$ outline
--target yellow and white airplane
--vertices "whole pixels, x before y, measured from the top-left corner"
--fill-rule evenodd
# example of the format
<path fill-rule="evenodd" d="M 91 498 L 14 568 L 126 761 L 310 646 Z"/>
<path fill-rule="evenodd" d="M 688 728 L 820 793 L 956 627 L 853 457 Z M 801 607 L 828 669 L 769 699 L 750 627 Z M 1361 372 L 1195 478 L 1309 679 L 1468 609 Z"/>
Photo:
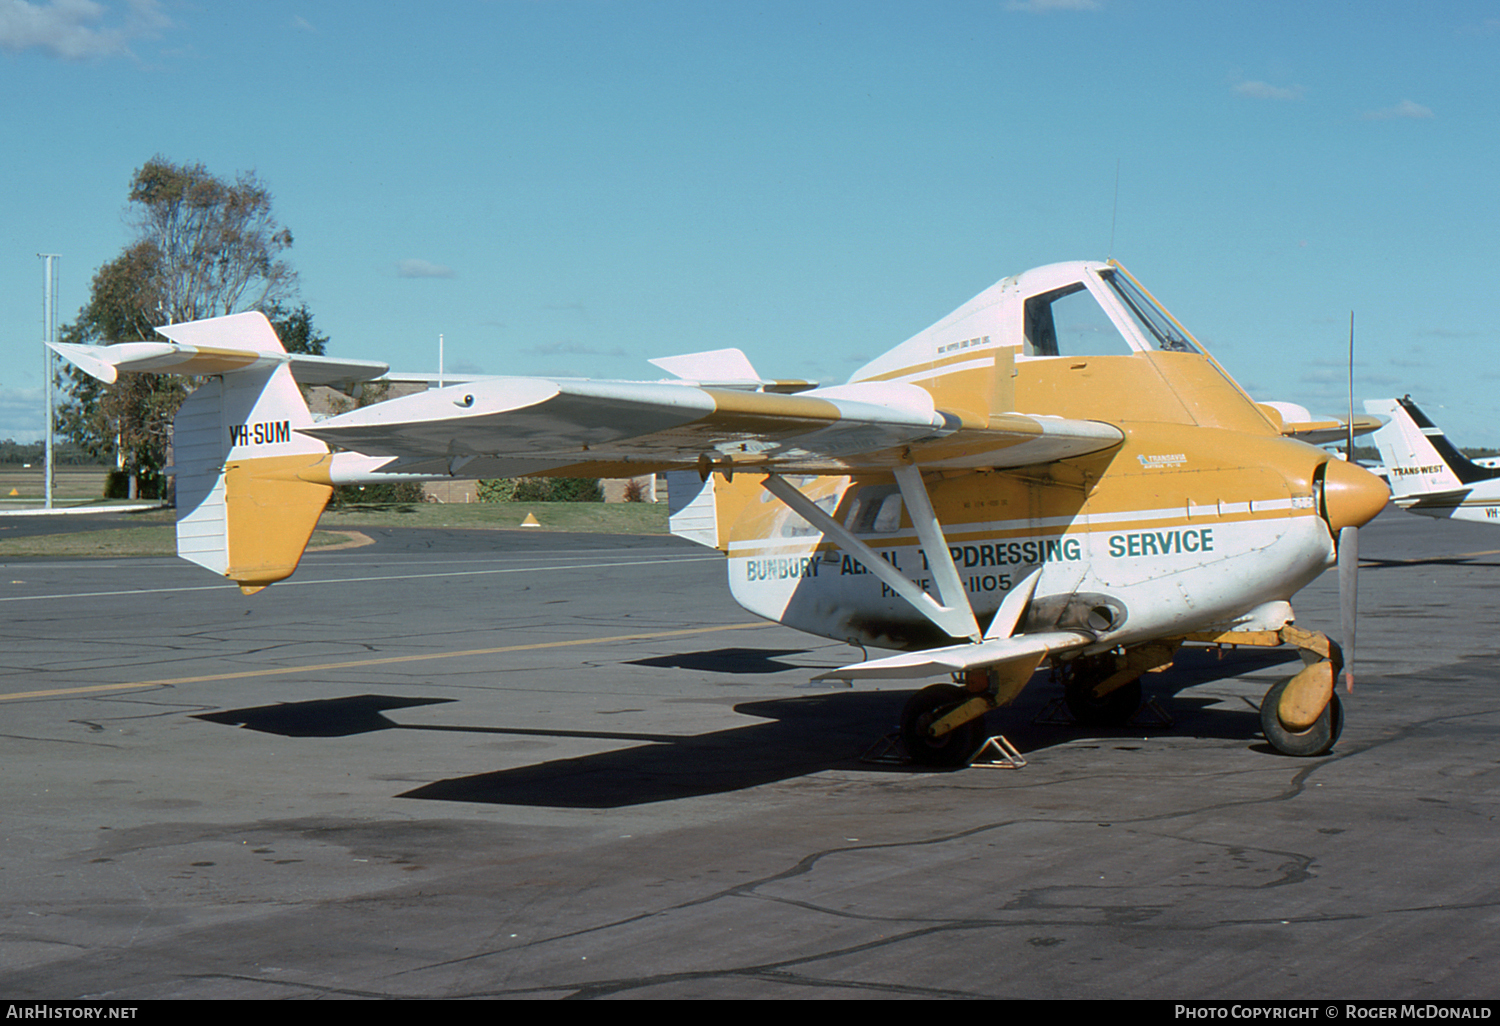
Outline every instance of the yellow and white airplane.
<path fill-rule="evenodd" d="M 1434 518 L 1500 523 L 1500 469 L 1470 460 L 1456 449 L 1441 430 L 1407 396 L 1400 399 L 1366 400 L 1364 404 L 1368 413 L 1389 419 L 1372 437 L 1381 455 L 1395 503 L 1405 510 Z"/>
<path fill-rule="evenodd" d="M 827 679 L 952 677 L 915 694 L 903 713 L 902 736 L 910 756 L 927 765 L 965 765 L 980 743 L 979 717 L 1015 698 L 1044 661 L 1052 666 L 1075 717 L 1089 723 L 1124 722 L 1139 706 L 1141 674 L 1168 666 L 1180 644 L 1297 645 L 1307 666 L 1269 691 L 1261 710 L 1266 739 L 1286 754 L 1320 755 L 1337 739 L 1343 718 L 1334 683 L 1347 670 L 1338 644 L 1293 624 L 1292 595 L 1338 562 L 1348 649 L 1352 649 L 1356 529 L 1383 509 L 1389 494 L 1380 479 L 1298 439 L 1348 427 L 1254 401 L 1118 263 L 1076 262 L 1045 266 L 1004 280 L 832 388 L 762 380 L 737 349 L 653 361 L 677 377 L 656 383 L 513 377 L 473 379 L 312 422 L 294 379 L 348 381 L 381 373 L 382 364 L 285 355 L 268 322 L 256 312 L 164 327 L 165 343 L 53 348 L 107 381 L 122 371 L 166 371 L 208 378 L 187 399 L 175 423 L 179 553 L 254 592 L 292 574 L 333 485 L 409 477 L 630 476 L 673 470 L 673 530 L 725 552 L 732 596 L 749 611 L 806 632 L 897 653 L 828 671 Z"/>

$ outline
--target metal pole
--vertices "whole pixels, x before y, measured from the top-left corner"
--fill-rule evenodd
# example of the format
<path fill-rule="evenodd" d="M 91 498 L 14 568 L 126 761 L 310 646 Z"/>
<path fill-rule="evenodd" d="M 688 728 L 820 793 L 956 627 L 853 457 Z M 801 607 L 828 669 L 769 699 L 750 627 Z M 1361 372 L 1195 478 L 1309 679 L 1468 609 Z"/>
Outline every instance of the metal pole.
<path fill-rule="evenodd" d="M 54 422 L 53 371 L 53 352 L 46 343 L 56 342 L 56 284 L 54 274 L 54 262 L 61 256 L 57 254 L 38 254 L 44 261 L 43 332 L 45 416 L 45 448 L 44 475 L 45 509 L 53 509 L 54 499 L 54 461 L 53 444 Z"/>

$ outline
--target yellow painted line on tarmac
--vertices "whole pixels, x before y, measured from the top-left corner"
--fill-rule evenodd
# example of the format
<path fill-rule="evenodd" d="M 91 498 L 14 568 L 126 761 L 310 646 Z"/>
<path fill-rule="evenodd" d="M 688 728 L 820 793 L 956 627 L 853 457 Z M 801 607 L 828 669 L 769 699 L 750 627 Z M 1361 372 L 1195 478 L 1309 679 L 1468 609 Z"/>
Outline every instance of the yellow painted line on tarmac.
<path fill-rule="evenodd" d="M 601 638 L 588 638 L 448 652 L 386 657 L 331 663 L 301 665 L 177 678 L 0 694 L 0 701 L 30 699 L 106 692 L 153 687 L 165 687 L 197 683 L 348 669 L 441 659 L 482 656 L 515 652 L 658 639 L 773 626 L 769 621 L 631 634 Z"/>

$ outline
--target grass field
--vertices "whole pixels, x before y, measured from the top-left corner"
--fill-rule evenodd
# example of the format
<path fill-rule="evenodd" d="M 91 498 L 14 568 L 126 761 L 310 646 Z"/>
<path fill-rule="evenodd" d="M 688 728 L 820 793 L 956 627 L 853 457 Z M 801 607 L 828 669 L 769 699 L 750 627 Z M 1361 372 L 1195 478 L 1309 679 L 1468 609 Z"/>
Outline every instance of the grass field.
<path fill-rule="evenodd" d="M 101 500 L 109 468 L 99 466 L 62 466 L 54 468 L 54 500 L 71 504 L 81 501 Z M 33 506 L 45 498 L 45 485 L 43 468 L 38 464 L 27 467 L 17 464 L 0 464 L 0 510 L 11 504 Z"/>
<path fill-rule="evenodd" d="M 605 503 L 487 503 L 450 505 L 426 503 L 384 508 L 361 506 L 326 510 L 309 546 L 313 549 L 349 544 L 361 528 L 412 527 L 439 529 L 500 530 L 518 529 L 528 513 L 533 514 L 542 526 L 526 530 L 634 534 L 662 534 L 667 532 L 667 504 Z M 17 538 L 5 538 L 4 518 L 0 516 L 0 559 L 25 557 L 100 558 L 171 555 L 175 553 L 175 510 L 157 510 L 131 516 L 130 524 L 113 529 Z"/>

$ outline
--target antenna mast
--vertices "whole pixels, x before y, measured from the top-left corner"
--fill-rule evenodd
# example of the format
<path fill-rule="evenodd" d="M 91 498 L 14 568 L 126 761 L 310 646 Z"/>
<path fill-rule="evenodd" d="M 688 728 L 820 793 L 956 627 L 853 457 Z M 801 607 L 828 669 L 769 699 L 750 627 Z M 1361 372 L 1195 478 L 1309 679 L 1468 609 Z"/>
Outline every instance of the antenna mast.
<path fill-rule="evenodd" d="M 1117 163 L 1111 221 L 1111 232 L 1107 259 L 1112 259 L 1115 234 L 1116 219 L 1118 206 L 1118 200 L 1121 160 L 1117 157 Z"/>
<path fill-rule="evenodd" d="M 1354 397 L 1354 313 L 1351 309 L 1350 320 L 1348 360 L 1348 417 L 1347 426 L 1346 461 L 1354 463 Z"/>

